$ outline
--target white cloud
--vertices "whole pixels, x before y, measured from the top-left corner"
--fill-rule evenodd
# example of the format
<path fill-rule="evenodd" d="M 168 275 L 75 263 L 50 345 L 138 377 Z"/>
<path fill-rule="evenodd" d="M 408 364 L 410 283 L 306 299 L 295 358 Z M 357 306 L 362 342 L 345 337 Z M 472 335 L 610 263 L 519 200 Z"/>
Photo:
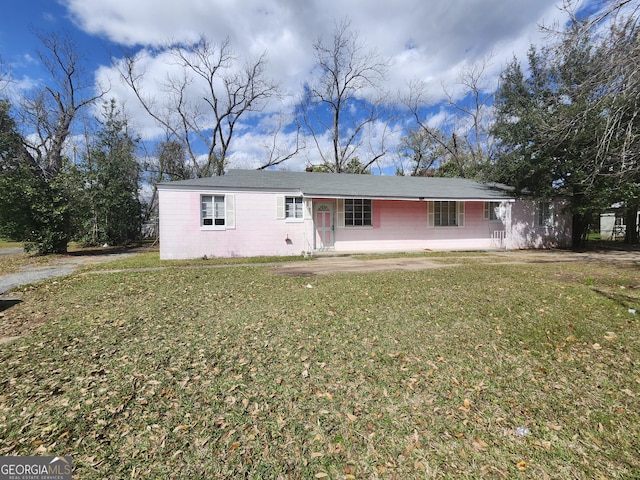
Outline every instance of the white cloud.
<path fill-rule="evenodd" d="M 247 0 L 240 2 L 209 0 L 62 0 L 77 25 L 90 34 L 101 35 L 118 44 L 135 47 L 157 47 L 169 41 L 195 41 L 201 33 L 218 43 L 228 37 L 238 58 L 250 59 L 266 52 L 268 57 L 267 73 L 279 82 L 283 90 L 290 95 L 283 103 L 273 103 L 267 113 L 293 106 L 293 98 L 301 95 L 302 85 L 308 80 L 314 64 L 312 43 L 320 37 L 329 39 L 337 22 L 347 17 L 368 48 L 376 50 L 392 64 L 384 86 L 392 95 L 405 90 L 409 81 L 419 79 L 426 82 L 428 96 L 435 104 L 443 100 L 442 84 L 452 87 L 464 69 L 491 56 L 493 61 L 487 71 L 487 82 L 492 86 L 504 65 L 515 56 L 523 58 L 530 44 L 545 41 L 538 27 L 542 23 L 564 22 L 564 14 L 557 6 L 557 0 L 399 0 L 393 2 L 373 2 L 365 0 Z M 119 82 L 117 71 L 112 67 L 102 67 L 96 76 L 103 81 L 109 78 L 112 85 L 111 94 L 124 101 L 145 139 L 162 135 L 162 131 L 142 111 L 128 89 Z M 256 146 L 268 143 L 269 137 L 263 132 L 251 131 L 235 138 L 234 157 L 240 164 L 257 155 Z M 165 54 L 145 58 L 145 84 L 160 97 L 157 85 L 170 70 Z"/>
<path fill-rule="evenodd" d="M 158 46 L 169 40 L 193 41 L 202 33 L 219 42 L 228 37 L 240 58 L 250 58 L 267 51 L 270 63 L 270 73 L 278 77 L 287 91 L 297 91 L 313 66 L 312 43 L 320 37 L 329 38 L 336 22 L 350 17 L 352 27 L 367 45 L 392 61 L 388 87 L 393 91 L 403 87 L 408 78 L 431 79 L 438 89 L 441 82 L 453 80 L 459 67 L 495 53 L 498 66 L 515 52 L 521 55 L 530 43 L 542 40 L 537 25 L 561 19 L 561 12 L 555 5 L 558 0 L 468 0 L 462 1 L 440 0 L 398 0 L 394 2 L 373 2 L 358 0 L 314 0 L 302 2 L 295 0 L 252 0 L 240 2 L 229 2 L 225 0 L 184 0 L 180 2 L 161 0 L 65 0 L 74 20 L 86 31 L 106 36 L 113 42 L 125 45 Z"/>

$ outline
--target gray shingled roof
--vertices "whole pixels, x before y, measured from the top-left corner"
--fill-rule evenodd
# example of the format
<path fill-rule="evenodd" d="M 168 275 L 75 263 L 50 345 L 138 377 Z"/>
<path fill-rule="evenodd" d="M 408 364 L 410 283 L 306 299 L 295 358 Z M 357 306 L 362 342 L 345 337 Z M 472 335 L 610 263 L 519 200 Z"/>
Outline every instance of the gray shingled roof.
<path fill-rule="evenodd" d="M 393 199 L 454 200 L 502 200 L 514 198 L 508 187 L 495 184 L 484 184 L 471 180 L 459 178 L 421 177 L 341 174 L 313 172 L 301 172 L 250 170 L 229 170 L 227 175 L 164 183 L 157 186 L 161 189 L 188 189 L 249 191 L 254 190 L 277 192 L 296 192 L 308 197 L 367 198 Z"/>

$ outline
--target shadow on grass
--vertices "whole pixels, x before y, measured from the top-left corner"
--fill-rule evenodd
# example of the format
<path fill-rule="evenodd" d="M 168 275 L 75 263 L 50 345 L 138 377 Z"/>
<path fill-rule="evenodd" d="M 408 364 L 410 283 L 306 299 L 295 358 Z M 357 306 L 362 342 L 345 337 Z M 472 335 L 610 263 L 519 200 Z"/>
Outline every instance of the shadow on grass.
<path fill-rule="evenodd" d="M 151 251 L 150 247 L 132 246 L 128 247 L 117 246 L 113 247 L 88 247 L 75 250 L 69 250 L 66 255 L 79 257 L 92 256 L 96 256 L 113 255 L 125 253 L 137 253 L 147 251 Z"/>
<path fill-rule="evenodd" d="M 5 300 L 0 299 L 0 312 L 2 312 L 20 303 L 22 303 L 22 300 L 13 299 Z"/>
<path fill-rule="evenodd" d="M 635 297 L 628 295 L 623 294 L 606 292 L 598 289 L 593 289 L 594 292 L 608 299 L 613 301 L 621 306 L 625 308 L 635 308 L 638 301 Z"/>

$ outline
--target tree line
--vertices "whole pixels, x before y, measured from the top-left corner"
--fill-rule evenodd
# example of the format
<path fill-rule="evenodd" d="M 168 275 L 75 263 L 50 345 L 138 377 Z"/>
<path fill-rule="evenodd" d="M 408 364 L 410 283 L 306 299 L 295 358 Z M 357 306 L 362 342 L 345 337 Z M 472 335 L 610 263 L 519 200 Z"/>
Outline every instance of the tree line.
<path fill-rule="evenodd" d="M 590 223 L 604 210 L 614 204 L 624 205 L 627 213 L 627 242 L 636 243 L 640 185 L 638 155 L 639 97 L 637 1 L 618 0 L 589 18 L 572 16 L 568 26 L 547 31 L 552 39 L 542 47 L 532 46 L 525 65 L 515 59 L 503 69 L 497 89 L 489 90 L 482 85 L 490 59 L 467 68 L 460 76 L 457 95 L 444 87 L 447 121 L 435 126 L 427 121 L 426 110 L 432 106 L 424 83 L 411 81 L 406 95 L 394 101 L 382 88 L 391 63 L 366 45 L 346 20 L 336 24 L 331 35 L 313 43 L 317 75 L 305 85 L 293 115 L 279 117 L 273 126 L 259 169 L 282 165 L 305 149 L 316 149 L 318 161 L 312 169 L 340 173 L 367 173 L 383 158 L 394 157 L 398 174 L 466 177 L 512 185 L 517 193 L 539 198 L 568 197 L 573 218 L 574 246 L 583 246 Z M 178 69 L 159 86 L 163 98 L 153 97 L 146 81 L 144 51 L 127 57 L 116 64 L 121 77 L 146 112 L 165 133 L 152 152 L 143 152 L 144 144 L 132 130 L 125 111 L 84 70 L 86 63 L 68 34 L 40 34 L 42 49 L 38 57 L 50 76 L 47 86 L 17 99 L 6 94 L 0 100 L 0 235 L 27 242 L 25 247 L 39 253 L 65 253 L 68 241 L 76 240 L 89 245 L 126 244 L 139 238 L 143 222 L 152 220 L 157 205 L 154 186 L 159 182 L 224 174 L 242 121 L 265 110 L 267 105 L 282 98 L 282 91 L 266 74 L 266 54 L 244 61 L 235 56 L 228 39 L 216 45 L 203 35 L 195 44 L 166 44 L 162 54 Z M 390 139 L 397 125 L 408 125 L 400 143 L 392 146 Z M 570 1 L 565 9 L 572 14 Z"/>

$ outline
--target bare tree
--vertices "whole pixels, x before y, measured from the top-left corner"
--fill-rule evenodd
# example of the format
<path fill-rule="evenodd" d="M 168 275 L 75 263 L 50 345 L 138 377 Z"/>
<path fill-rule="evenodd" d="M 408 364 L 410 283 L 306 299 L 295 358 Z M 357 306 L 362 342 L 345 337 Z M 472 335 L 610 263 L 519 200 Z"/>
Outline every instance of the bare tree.
<path fill-rule="evenodd" d="M 300 136 L 301 125 L 298 121 L 294 121 L 296 129 L 294 136 L 294 145 L 291 147 L 287 146 L 283 147 L 283 142 L 280 141 L 280 136 L 286 126 L 284 119 L 284 115 L 280 114 L 278 118 L 278 124 L 271 136 L 271 143 L 264 145 L 267 155 L 267 159 L 257 170 L 263 170 L 269 167 L 279 165 L 296 156 L 299 152 L 305 148 Z"/>
<path fill-rule="evenodd" d="M 39 59 L 50 75 L 48 84 L 42 89 L 29 97 L 25 97 L 21 104 L 21 119 L 25 130 L 29 157 L 33 164 L 38 166 L 47 177 L 56 177 L 63 165 L 65 144 L 72 131 L 72 124 L 82 110 L 102 97 L 107 92 L 103 91 L 96 92 L 92 77 L 85 71 L 79 47 L 67 33 L 61 34 L 37 34 L 44 49 L 38 53 Z"/>
<path fill-rule="evenodd" d="M 462 100 L 458 100 L 444 85 L 443 90 L 447 98 L 447 103 L 453 113 L 453 124 L 458 138 L 464 149 L 470 157 L 470 161 L 474 164 L 481 164 L 487 161 L 491 156 L 494 141 L 490 133 L 491 119 L 491 106 L 495 89 L 495 84 L 490 87 L 483 85 L 487 75 L 487 71 L 491 64 L 491 56 L 477 63 L 470 65 L 460 73 L 457 83 L 462 89 Z"/>
<path fill-rule="evenodd" d="M 96 91 L 92 76 L 85 69 L 84 59 L 79 46 L 64 32 L 55 34 L 38 33 L 38 37 L 43 48 L 38 53 L 39 59 L 49 75 L 43 88 L 23 97 L 17 105 L 17 123 L 21 128 L 21 141 L 19 156 L 21 167 L 29 167 L 16 170 L 22 173 L 13 177 L 14 184 L 22 186 L 21 197 L 15 200 L 24 205 L 22 214 L 20 239 L 25 241 L 27 247 L 42 253 L 65 253 L 71 233 L 71 209 L 70 192 L 75 188 L 64 174 L 67 173 L 69 140 L 75 129 L 74 125 L 85 109 L 104 95 L 106 91 Z M 29 189 L 34 189 L 38 193 L 29 195 Z"/>
<path fill-rule="evenodd" d="M 353 158 L 367 158 L 366 162 L 360 159 L 364 171 L 386 154 L 384 140 L 387 128 L 379 145 L 374 145 L 366 139 L 368 132 L 381 117 L 385 107 L 384 97 L 379 88 L 388 68 L 388 61 L 382 59 L 376 50 L 368 50 L 364 42 L 360 40 L 358 33 L 351 30 L 349 21 L 345 20 L 336 26 L 331 39 L 326 43 L 321 37 L 313 44 L 319 76 L 316 82 L 305 85 L 305 94 L 300 110 L 303 121 L 314 141 L 325 168 L 336 173 L 343 172 Z M 328 136 L 329 146 L 324 145 Z M 368 148 L 368 152 L 363 152 L 363 148 Z"/>
<path fill-rule="evenodd" d="M 441 125 L 430 125 L 424 111 L 432 104 L 427 94 L 427 85 L 423 82 L 415 80 L 409 84 L 409 93 L 403 98 L 403 102 L 415 120 L 416 126 L 405 140 L 405 149 L 413 159 L 414 165 L 411 169 L 415 174 L 425 174 L 430 171 L 439 170 L 441 174 L 460 176 L 476 176 L 479 168 L 490 159 L 493 146 L 493 138 L 489 132 L 491 124 L 491 101 L 493 97 L 493 91 L 483 88 L 483 83 L 491 59 L 486 59 L 481 62 L 470 66 L 462 71 L 457 81 L 457 96 L 449 87 L 442 85 L 446 100 L 445 108 L 448 113 Z"/>
<path fill-rule="evenodd" d="M 2 93 L 8 86 L 11 81 L 10 75 L 2 58 L 0 56 L 0 93 Z"/>
<path fill-rule="evenodd" d="M 139 69 L 140 56 L 128 56 L 120 70 L 122 77 L 135 94 L 145 110 L 154 120 L 171 134 L 172 140 L 180 144 L 186 153 L 194 173 L 198 177 L 224 174 L 233 137 L 239 121 L 253 112 L 260 112 L 271 98 L 278 95 L 278 86 L 267 78 L 265 72 L 266 54 L 261 55 L 254 61 L 243 66 L 232 52 L 228 39 L 217 46 L 202 35 L 200 40 L 192 46 L 170 45 L 168 50 L 175 68 L 160 85 L 162 99 L 147 92 L 143 82 L 145 72 Z"/>

